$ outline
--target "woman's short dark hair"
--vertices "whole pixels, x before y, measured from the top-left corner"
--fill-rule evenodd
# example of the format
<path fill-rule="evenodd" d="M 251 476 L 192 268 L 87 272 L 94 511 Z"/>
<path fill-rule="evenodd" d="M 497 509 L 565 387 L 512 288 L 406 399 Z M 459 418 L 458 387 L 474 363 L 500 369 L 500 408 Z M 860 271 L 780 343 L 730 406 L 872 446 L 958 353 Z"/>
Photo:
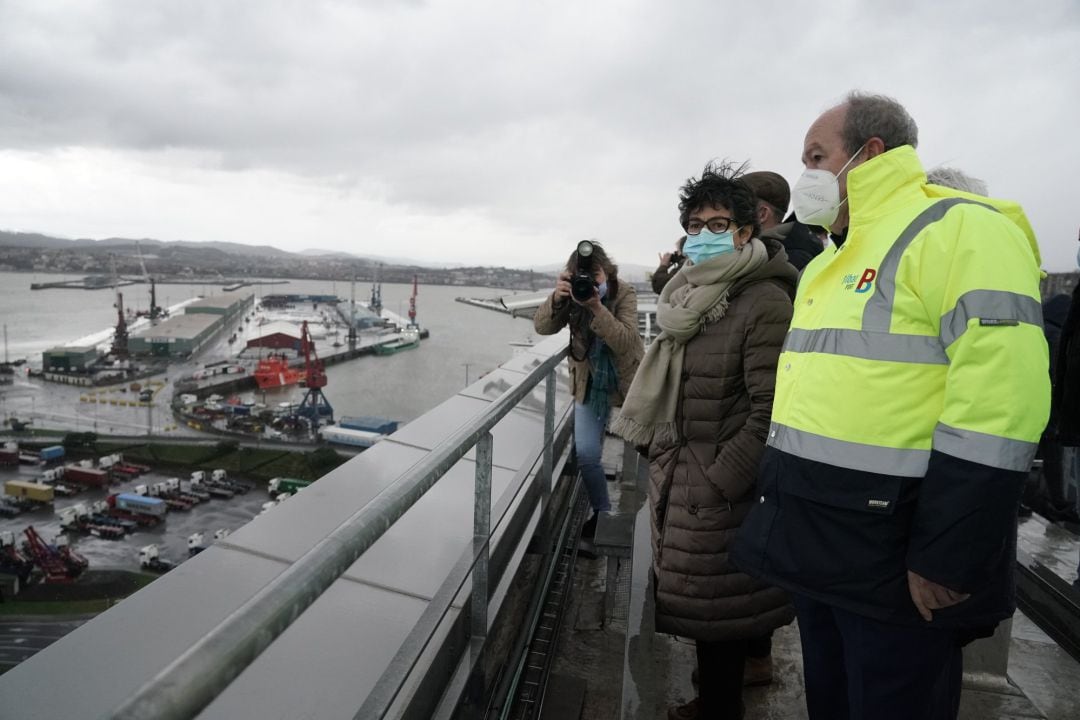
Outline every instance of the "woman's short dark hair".
<path fill-rule="evenodd" d="M 742 178 L 746 164 L 736 167 L 727 161 L 710 161 L 705 167 L 699 180 L 691 177 L 681 189 L 679 206 L 680 214 L 680 225 L 687 230 L 690 215 L 700 208 L 707 207 L 711 208 L 722 207 L 730 211 L 737 227 L 752 226 L 752 237 L 759 237 L 761 230 L 756 211 L 758 199 L 752 188 Z"/>

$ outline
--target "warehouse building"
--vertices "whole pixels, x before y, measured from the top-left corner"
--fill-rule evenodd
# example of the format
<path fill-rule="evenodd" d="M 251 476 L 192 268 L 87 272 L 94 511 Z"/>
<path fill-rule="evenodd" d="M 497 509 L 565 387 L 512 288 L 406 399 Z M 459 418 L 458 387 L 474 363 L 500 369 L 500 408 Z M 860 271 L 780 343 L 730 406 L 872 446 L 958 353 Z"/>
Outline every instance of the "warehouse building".
<path fill-rule="evenodd" d="M 241 313 L 252 304 L 253 294 L 249 292 L 241 292 L 227 292 L 219 295 L 202 298 L 185 306 L 184 310 L 185 314 L 208 314 L 222 317 L 227 322 Z"/>
<path fill-rule="evenodd" d="M 259 335 L 247 342 L 246 348 L 264 348 L 301 350 L 301 329 L 292 323 L 278 321 L 268 323 L 259 328 Z"/>
<path fill-rule="evenodd" d="M 176 315 L 151 327 L 145 328 L 129 338 L 128 345 L 130 352 L 135 355 L 150 355 L 164 357 L 186 357 L 202 348 L 226 322 L 222 316 L 203 312 L 191 314 Z"/>
<path fill-rule="evenodd" d="M 42 369 L 46 372 L 61 372 L 84 371 L 98 359 L 98 352 L 94 346 L 69 346 L 67 347 L 57 347 L 44 351 L 42 357 Z"/>

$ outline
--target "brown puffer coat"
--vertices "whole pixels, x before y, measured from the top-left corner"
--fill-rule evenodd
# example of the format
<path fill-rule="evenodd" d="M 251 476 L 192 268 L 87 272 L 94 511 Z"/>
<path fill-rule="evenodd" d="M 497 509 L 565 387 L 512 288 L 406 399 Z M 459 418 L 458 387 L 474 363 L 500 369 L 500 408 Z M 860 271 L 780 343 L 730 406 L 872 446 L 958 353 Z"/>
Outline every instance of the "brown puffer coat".
<path fill-rule="evenodd" d="M 797 275 L 780 243 L 764 239 L 770 260 L 733 286 L 725 316 L 706 327 L 686 345 L 677 416 L 680 438 L 676 444 L 661 445 L 655 441 L 649 449 L 654 571 L 656 575 L 656 630 L 698 640 L 721 641 L 760 636 L 793 620 L 793 611 L 786 593 L 738 571 L 729 560 L 729 549 L 752 504 L 758 465 L 763 453 L 772 409 L 777 361 L 792 315 L 792 302 Z"/>
<path fill-rule="evenodd" d="M 588 328 L 607 344 L 611 351 L 618 378 L 619 388 L 610 399 L 610 405 L 620 407 L 644 353 L 643 342 L 638 330 L 637 303 L 636 291 L 630 284 L 619 282 L 614 298 L 604 303 L 605 310 L 590 320 Z M 538 309 L 534 317 L 534 328 L 539 335 L 550 335 L 559 332 L 579 313 L 591 312 L 568 300 L 556 307 L 552 293 Z M 576 403 L 584 403 L 589 379 L 588 345 L 578 333 L 573 333 L 573 356 L 585 358 L 579 361 L 569 357 L 571 385 Z"/>

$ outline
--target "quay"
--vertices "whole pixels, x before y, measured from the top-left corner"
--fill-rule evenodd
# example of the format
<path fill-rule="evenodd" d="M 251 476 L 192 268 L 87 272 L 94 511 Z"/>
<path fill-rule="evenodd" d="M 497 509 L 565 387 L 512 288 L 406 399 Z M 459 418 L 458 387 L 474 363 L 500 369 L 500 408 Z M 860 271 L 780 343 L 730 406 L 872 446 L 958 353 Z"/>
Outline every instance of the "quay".
<path fill-rule="evenodd" d="M 578 539 L 586 505 L 572 457 L 572 413 L 564 333 L 538 342 L 430 411 L 117 605 L 0 676 L 0 708 L 12 719 L 72 716 L 123 718 L 526 718 L 599 720 L 664 718 L 667 707 L 692 698 L 693 644 L 653 632 L 644 464 L 633 449 L 609 437 L 603 454 L 616 512 L 599 523 L 593 544 Z M 1073 655 L 1079 609 L 1071 589 L 1080 539 L 1058 527 L 1032 517 L 1020 523 L 1021 566 L 1017 575 L 1023 611 L 994 638 L 974 644 L 968 651 L 961 716 L 966 720 L 1021 718 L 1071 719 L 1080 716 L 1080 665 Z M 747 690 L 748 718 L 805 719 L 798 630 L 790 625 L 775 634 L 773 685 Z M 156 627 L 154 637 L 131 643 L 131 627 Z M 1043 577 L 1050 568 L 1060 576 L 1056 583 Z"/>

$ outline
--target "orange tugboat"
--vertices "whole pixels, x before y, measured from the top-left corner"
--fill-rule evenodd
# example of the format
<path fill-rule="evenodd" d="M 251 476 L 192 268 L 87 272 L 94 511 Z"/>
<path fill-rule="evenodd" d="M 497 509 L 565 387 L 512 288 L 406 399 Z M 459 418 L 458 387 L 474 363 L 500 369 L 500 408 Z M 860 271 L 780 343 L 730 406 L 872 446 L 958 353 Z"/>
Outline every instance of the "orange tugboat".
<path fill-rule="evenodd" d="M 303 369 L 290 367 L 285 356 L 271 353 L 267 358 L 260 360 L 253 374 L 259 389 L 265 389 L 298 384 L 305 374 Z"/>

